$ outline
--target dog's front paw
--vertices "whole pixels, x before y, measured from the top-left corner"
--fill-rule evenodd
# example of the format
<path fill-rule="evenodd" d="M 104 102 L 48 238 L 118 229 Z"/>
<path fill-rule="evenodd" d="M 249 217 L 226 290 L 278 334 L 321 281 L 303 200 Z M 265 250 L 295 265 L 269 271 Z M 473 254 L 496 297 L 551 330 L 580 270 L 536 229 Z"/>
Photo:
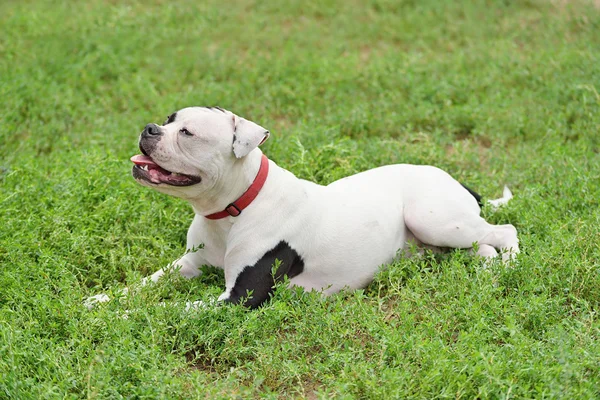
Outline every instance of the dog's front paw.
<path fill-rule="evenodd" d="M 186 302 L 185 309 L 186 312 L 194 310 L 202 309 L 206 309 L 209 305 L 209 304 L 203 301 L 199 300 L 197 301 L 189 302 Z"/>
<path fill-rule="evenodd" d="M 110 301 L 110 299 L 108 295 L 102 293 L 88 298 L 84 301 L 84 306 L 89 310 L 93 309 L 96 305 L 100 303 L 104 303 Z"/>

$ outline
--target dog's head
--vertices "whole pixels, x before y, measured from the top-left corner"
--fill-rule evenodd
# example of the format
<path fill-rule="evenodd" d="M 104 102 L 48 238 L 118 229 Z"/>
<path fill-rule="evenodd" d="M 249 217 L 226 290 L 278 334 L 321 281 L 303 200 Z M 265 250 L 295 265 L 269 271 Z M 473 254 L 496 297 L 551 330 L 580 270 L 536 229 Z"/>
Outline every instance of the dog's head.
<path fill-rule="evenodd" d="M 190 107 L 171 114 L 162 125 L 148 124 L 140 135 L 139 147 L 143 155 L 132 156 L 131 161 L 135 164 L 132 171 L 133 176 L 140 184 L 152 187 L 161 192 L 188 199 L 202 195 L 212 188 L 237 165 L 239 161 L 269 138 L 269 131 L 256 124 L 219 107 Z"/>

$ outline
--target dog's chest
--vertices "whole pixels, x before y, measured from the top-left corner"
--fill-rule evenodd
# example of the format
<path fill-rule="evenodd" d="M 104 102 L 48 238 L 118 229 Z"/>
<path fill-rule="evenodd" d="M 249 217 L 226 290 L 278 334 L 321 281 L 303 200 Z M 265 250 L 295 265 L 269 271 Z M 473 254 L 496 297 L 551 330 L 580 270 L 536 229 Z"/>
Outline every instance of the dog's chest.
<path fill-rule="evenodd" d="M 188 232 L 187 248 L 202 248 L 199 253 L 207 265 L 211 265 L 215 267 L 224 268 L 224 262 L 227 245 L 227 238 L 229 234 L 229 229 L 225 226 L 220 226 L 220 224 L 209 223 L 203 217 L 196 215 Z M 207 227 L 207 224 L 212 225 Z"/>
<path fill-rule="evenodd" d="M 207 264 L 220 268 L 224 268 L 225 263 L 226 245 L 226 240 L 217 236 L 212 238 L 207 238 L 204 242 L 204 247 L 202 251 L 202 257 L 206 260 Z"/>
<path fill-rule="evenodd" d="M 207 264 L 216 267 L 220 268 L 224 268 L 225 251 L 217 251 L 212 247 L 209 246 L 207 249 L 206 245 L 202 255 L 205 259 Z"/>

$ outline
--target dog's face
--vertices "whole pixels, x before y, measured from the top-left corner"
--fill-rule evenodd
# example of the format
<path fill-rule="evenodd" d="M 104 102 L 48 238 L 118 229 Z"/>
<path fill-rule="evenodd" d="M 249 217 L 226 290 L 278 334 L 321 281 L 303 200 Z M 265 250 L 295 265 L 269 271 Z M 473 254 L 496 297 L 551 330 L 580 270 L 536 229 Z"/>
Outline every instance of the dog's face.
<path fill-rule="evenodd" d="M 265 129 L 226 110 L 216 107 L 190 107 L 171 114 L 162 125 L 148 124 L 140 135 L 139 147 L 143 155 L 137 155 L 131 158 L 134 165 L 132 172 L 133 176 L 140 184 L 152 187 L 161 192 L 188 199 L 200 196 L 213 188 L 236 167 L 240 165 L 237 161 L 245 156 L 268 138 L 269 132 Z"/>

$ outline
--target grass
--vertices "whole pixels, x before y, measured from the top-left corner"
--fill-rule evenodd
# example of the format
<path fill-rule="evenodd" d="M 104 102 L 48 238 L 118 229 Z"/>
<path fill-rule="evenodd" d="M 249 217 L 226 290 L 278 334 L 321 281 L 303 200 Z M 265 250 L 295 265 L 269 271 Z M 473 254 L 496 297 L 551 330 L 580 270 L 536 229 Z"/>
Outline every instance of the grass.
<path fill-rule="evenodd" d="M 393 1 L 389 0 L 304 2 L 206 1 L 4 1 L 0 5 L 0 399 L 78 398 L 542 398 L 589 399 L 600 398 L 600 206 L 600 9 L 597 1 Z M 518 228 L 523 251 L 515 268 L 486 268 L 463 253 L 401 261 L 385 267 L 367 289 L 326 298 L 278 287 L 270 303 L 253 313 L 237 306 L 204 309 L 188 314 L 174 303 L 215 298 L 222 292 L 223 274 L 209 268 L 201 279 L 190 281 L 171 277 L 135 296 L 87 312 L 81 304 L 87 296 L 124 287 L 177 258 L 184 250 L 185 234 L 193 212 L 186 203 L 140 187 L 130 178 L 128 157 L 137 151 L 137 134 L 147 122 L 161 122 L 168 113 L 188 105 L 221 105 L 272 130 L 272 138 L 263 148 L 268 156 L 298 176 L 324 183 L 379 165 L 401 162 L 438 165 L 489 198 L 498 197 L 506 182 L 516 198 L 499 212 L 483 211 L 492 223 L 512 223 Z"/>

